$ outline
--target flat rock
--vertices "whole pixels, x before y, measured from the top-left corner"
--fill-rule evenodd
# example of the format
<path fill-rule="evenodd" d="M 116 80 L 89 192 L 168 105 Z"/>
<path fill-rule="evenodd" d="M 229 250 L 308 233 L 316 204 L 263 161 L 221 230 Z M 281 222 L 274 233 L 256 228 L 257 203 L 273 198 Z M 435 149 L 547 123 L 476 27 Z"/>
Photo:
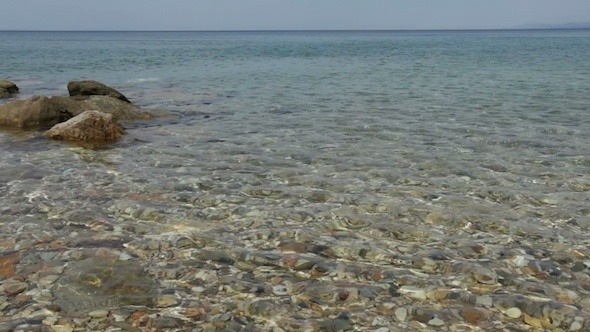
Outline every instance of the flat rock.
<path fill-rule="evenodd" d="M 17 280 L 9 280 L 4 283 L 4 293 L 8 296 L 14 296 L 20 293 L 21 293 L 27 289 L 27 284 L 23 282 L 21 282 Z"/>
<path fill-rule="evenodd" d="M 481 321 L 485 319 L 485 318 L 482 311 L 476 308 L 466 306 L 462 308 L 460 312 L 463 317 L 464 317 L 466 321 L 472 325 L 478 325 Z"/>
<path fill-rule="evenodd" d="M 407 296 L 414 299 L 423 301 L 427 299 L 426 293 L 424 289 L 416 288 L 418 287 L 408 286 L 403 286 L 398 289 L 399 293 Z"/>
<path fill-rule="evenodd" d="M 428 322 L 429 325 L 434 326 L 440 327 L 441 326 L 445 325 L 445 322 L 437 317 L 434 318 Z"/>
<path fill-rule="evenodd" d="M 88 316 L 94 318 L 103 318 L 107 316 L 109 312 L 106 310 L 95 310 L 88 313 Z"/>
<path fill-rule="evenodd" d="M 175 297 L 171 296 L 160 296 L 155 299 L 155 305 L 159 307 L 169 307 L 174 306 L 178 304 L 178 302 Z"/>
<path fill-rule="evenodd" d="M 114 141 L 122 137 L 123 129 L 112 114 L 95 111 L 87 111 L 65 122 L 57 124 L 44 134 L 47 138 L 70 141 L 97 142 L 105 142 Z"/>
<path fill-rule="evenodd" d="M 105 84 L 96 81 L 90 80 L 85 80 L 83 81 L 70 81 L 67 86 L 70 96 L 87 96 L 98 95 L 109 96 L 120 100 L 129 103 L 131 102 L 121 93 L 115 89 L 105 85 Z"/>
<path fill-rule="evenodd" d="M 4 255 L 0 255 L 0 280 L 9 278 L 14 276 L 16 264 L 17 264 L 20 257 L 20 255 L 17 251 L 9 254 Z"/>
<path fill-rule="evenodd" d="M 157 292 L 157 286 L 155 280 L 146 273 L 138 263 L 127 261 L 123 262 L 112 260 L 107 260 L 97 257 L 92 257 L 70 264 L 56 283 L 53 289 L 56 303 L 62 308 L 62 312 L 97 312 L 97 310 L 109 310 L 113 308 L 126 305 L 151 306 L 154 296 Z"/>

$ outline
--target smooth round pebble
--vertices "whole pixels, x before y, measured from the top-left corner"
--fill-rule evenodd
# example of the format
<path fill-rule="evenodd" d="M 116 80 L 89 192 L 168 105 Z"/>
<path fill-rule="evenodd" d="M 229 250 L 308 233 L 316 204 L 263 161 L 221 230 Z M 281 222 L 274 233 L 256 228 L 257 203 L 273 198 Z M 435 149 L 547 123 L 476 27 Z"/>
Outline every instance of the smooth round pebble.
<path fill-rule="evenodd" d="M 515 307 L 508 309 L 505 313 L 508 317 L 516 319 L 517 318 L 521 317 L 522 313 L 520 309 Z"/>
<path fill-rule="evenodd" d="M 476 299 L 476 304 L 489 308 L 492 307 L 493 303 L 493 301 L 491 297 L 487 295 L 482 295 L 484 296 L 478 296 Z"/>
<path fill-rule="evenodd" d="M 95 310 L 88 313 L 88 316 L 94 318 L 103 318 L 107 316 L 108 315 L 108 311 L 106 310 Z"/>

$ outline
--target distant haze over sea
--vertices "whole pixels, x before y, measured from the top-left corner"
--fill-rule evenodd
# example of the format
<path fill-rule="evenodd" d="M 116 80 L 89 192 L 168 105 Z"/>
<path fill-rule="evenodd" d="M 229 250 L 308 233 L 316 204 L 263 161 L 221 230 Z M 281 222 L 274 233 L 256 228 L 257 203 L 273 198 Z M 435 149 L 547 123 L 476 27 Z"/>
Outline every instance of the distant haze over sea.
<path fill-rule="evenodd" d="M 519 25 L 514 27 L 516 29 L 590 29 L 590 22 L 570 22 L 572 23 L 555 24 L 551 24 L 539 23 Z"/>

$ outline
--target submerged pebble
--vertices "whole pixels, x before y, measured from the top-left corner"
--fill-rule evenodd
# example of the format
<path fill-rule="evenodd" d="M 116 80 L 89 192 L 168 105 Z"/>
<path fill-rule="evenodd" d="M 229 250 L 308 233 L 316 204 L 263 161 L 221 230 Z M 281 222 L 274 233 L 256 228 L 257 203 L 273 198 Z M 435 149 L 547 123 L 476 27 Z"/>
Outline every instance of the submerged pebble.
<path fill-rule="evenodd" d="M 514 308 L 507 309 L 505 313 L 508 317 L 516 319 L 516 318 L 520 318 L 522 314 L 521 310 L 518 308 Z"/>

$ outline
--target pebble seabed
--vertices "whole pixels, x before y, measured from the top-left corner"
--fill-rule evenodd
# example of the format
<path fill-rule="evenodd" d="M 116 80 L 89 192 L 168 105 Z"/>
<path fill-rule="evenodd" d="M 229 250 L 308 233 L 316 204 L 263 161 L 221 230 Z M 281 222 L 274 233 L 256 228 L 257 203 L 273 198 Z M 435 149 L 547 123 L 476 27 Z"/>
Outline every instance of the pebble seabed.
<path fill-rule="evenodd" d="M 191 157 L 179 152 L 172 158 L 146 144 L 135 148 L 134 162 L 161 169 L 163 173 L 122 166 L 130 147 L 94 151 L 27 139 L 16 140 L 3 154 L 14 161 L 3 165 L 0 180 L 0 331 L 483 331 L 590 331 L 590 253 L 587 234 L 588 210 L 569 208 L 567 196 L 578 203 L 590 187 L 582 178 L 543 171 L 543 164 L 531 169 L 546 188 L 559 188 L 560 196 L 532 193 L 519 187 L 530 174 L 500 165 L 477 167 L 479 174 L 442 174 L 447 165 L 426 160 L 416 166 L 416 173 L 390 174 L 374 165 L 357 165 L 354 172 L 332 164 L 329 172 L 313 172 L 311 168 L 321 168 L 331 148 L 308 161 L 293 154 L 262 162 L 259 155 L 234 154 L 241 166 L 222 164 L 205 154 L 202 166 L 179 161 Z M 207 144 L 232 145 L 224 140 L 210 140 Z M 495 186 L 475 179 L 496 178 Z M 25 153 L 18 147 L 34 145 Z"/>

